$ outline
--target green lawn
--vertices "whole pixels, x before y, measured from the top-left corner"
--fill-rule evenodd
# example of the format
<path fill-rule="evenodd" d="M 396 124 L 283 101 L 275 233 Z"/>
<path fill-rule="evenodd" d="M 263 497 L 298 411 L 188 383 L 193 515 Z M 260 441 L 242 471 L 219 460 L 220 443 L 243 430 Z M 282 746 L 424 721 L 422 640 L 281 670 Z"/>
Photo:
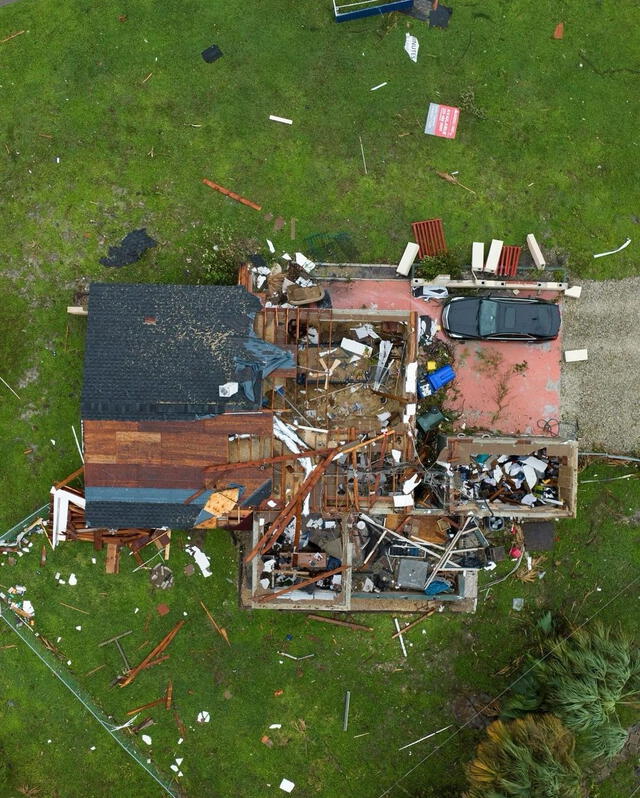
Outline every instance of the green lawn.
<path fill-rule="evenodd" d="M 157 723 L 146 731 L 154 740 L 151 748 L 139 743 L 167 778 L 175 756 L 184 756 L 182 786 L 187 795 L 264 796 L 284 777 L 295 781 L 298 795 L 371 797 L 391 788 L 389 795 L 457 795 L 463 786 L 462 768 L 480 734 L 474 729 L 452 730 L 439 738 L 399 753 L 398 747 L 453 722 L 452 703 L 460 694 L 498 696 L 515 675 L 497 673 L 524 652 L 535 638 L 534 625 L 547 607 L 574 626 L 594 615 L 637 635 L 639 590 L 637 581 L 639 528 L 622 520 L 640 509 L 638 481 L 622 481 L 583 486 L 579 520 L 560 522 L 556 549 L 546 558 L 544 578 L 529 585 L 513 578 L 492 589 L 475 616 L 438 615 L 407 635 L 409 658 L 403 659 L 389 616 L 360 616 L 355 619 L 376 627 L 371 635 L 314 623 L 301 614 L 246 612 L 237 608 L 236 552 L 226 533 L 210 533 L 204 546 L 213 563 L 214 577 L 185 576 L 181 534 L 175 536 L 170 562 L 176 585 L 165 593 L 152 588 L 144 571 L 133 573 L 134 559 L 124 556 L 119 577 L 104 575 L 104 553 L 95 555 L 90 544 L 64 544 L 39 568 L 40 538 L 31 554 L 2 567 L 1 585 L 25 584 L 37 612 L 37 629 L 57 643 L 83 687 L 120 723 L 128 710 L 161 696 L 172 678 L 177 711 L 189 730 L 182 745 L 173 714 L 160 707 L 147 711 Z M 158 795 L 158 789 L 6 627 L 0 628 L 0 646 L 18 643 L 16 648 L 1 650 L 0 693 L 3 697 L 0 743 L 12 771 L 12 784 L 38 787 L 44 796 Z M 168 650 L 171 657 L 124 688 L 108 687 L 121 663 L 116 649 L 98 647 L 98 642 L 126 630 L 134 631 L 123 643 L 131 661 L 136 663 L 182 617 L 187 621 Z M 198 601 L 203 600 L 230 635 L 231 648 L 211 630 Z M 353 693 L 348 732 L 341 731 L 344 691 Z M 72 571 L 78 576 L 78 586 L 58 585 L 53 577 L 58 570 L 65 580 Z M 482 575 L 483 585 L 510 570 L 511 563 L 503 563 L 497 572 Z M 394 783 L 426 754 L 430 757 L 396 787 Z M 595 466 L 589 472 L 611 477 L 626 472 Z M 523 612 L 513 612 L 510 604 L 515 596 L 526 599 Z M 299 657 L 313 652 L 313 658 L 299 662 L 278 655 L 281 650 Z M 211 723 L 202 726 L 195 721 L 199 710 L 211 713 Z M 163 601 L 172 608 L 168 616 L 160 617 L 154 608 Z M 61 601 L 87 610 L 88 616 L 61 605 Z M 265 733 L 273 742 L 271 749 L 260 742 Z M 86 677 L 87 673 L 105 663 L 106 667 Z M 273 723 L 283 724 L 280 730 L 267 729 Z"/>
<path fill-rule="evenodd" d="M 438 31 L 399 15 L 335 25 L 327 2 L 313 4 L 266 0 L 254 4 L 187 2 L 172 5 L 22 1 L 0 9 L 0 40 L 19 30 L 27 32 L 0 45 L 0 330 L 0 375 L 18 392 L 18 399 L 0 384 L 1 528 L 6 528 L 46 501 L 50 484 L 79 465 L 70 425 L 78 427 L 85 321 L 64 313 L 83 280 L 190 281 L 204 243 L 214 243 L 223 227 L 239 237 L 272 238 L 277 248 L 304 248 L 303 238 L 317 232 L 351 232 L 362 262 L 398 260 L 414 220 L 442 216 L 451 246 L 496 236 L 517 244 L 532 230 L 544 246 L 562 249 L 576 275 L 619 278 L 636 272 L 633 248 L 597 262 L 590 255 L 635 237 L 638 139 L 634 100 L 640 59 L 636 5 L 626 0 L 613 8 L 490 2 L 456 6 L 449 31 Z M 296 795 L 375 797 L 418 761 L 428 746 L 399 753 L 397 747 L 451 722 L 450 702 L 462 691 L 498 693 L 508 682 L 494 674 L 527 646 L 529 622 L 546 606 L 567 612 L 577 623 L 602 606 L 601 616 L 637 632 L 637 589 L 604 606 L 637 568 L 638 527 L 620 526 L 615 514 L 639 509 L 637 481 L 584 487 L 578 522 L 565 522 L 545 579 L 531 586 L 507 581 L 492 592 L 475 617 L 438 616 L 413 634 L 409 660 L 403 661 L 388 617 L 374 618 L 372 636 L 313 624 L 301 616 L 240 612 L 236 606 L 235 553 L 225 534 L 208 536 L 215 574 L 211 580 L 181 575 L 185 560 L 177 538 L 170 557 L 177 585 L 168 595 L 157 596 L 126 559 L 120 577 L 106 577 L 87 546 L 64 546 L 39 570 L 35 554 L 0 572 L 2 585 L 24 582 L 37 609 L 37 628 L 60 643 L 82 683 L 119 721 L 127 709 L 158 697 L 173 677 L 178 710 L 191 730 L 181 747 L 171 713 L 155 709 L 151 756 L 167 778 L 172 757 L 184 755 L 184 787 L 188 795 L 265 796 L 285 777 L 297 782 Z M 42 796 L 158 795 L 158 790 L 5 627 L 0 650 L 0 739 L 13 785 L 38 787 Z M 96 647 L 103 638 L 132 627 L 130 650 L 161 638 L 184 611 L 189 615 L 165 662 L 125 689 L 107 687 L 118 666 L 117 652 Z M 476 733 L 465 729 L 389 794 L 457 795 Z M 455 105 L 470 86 L 486 120 L 463 111 L 455 142 L 426 137 L 422 131 L 429 100 Z M 130 230 L 144 225 L 160 245 L 139 264 L 111 271 L 97 261 Z M 259 214 L 201 185 L 205 176 L 263 205 Z M 203 599 L 231 633 L 232 649 L 208 630 L 198 600 Z M 278 234 L 265 214 L 297 219 L 297 240 L 291 242 L 288 225 Z M 439 180 L 432 169 L 454 171 L 478 196 Z M 421 47 L 417 65 L 403 51 L 405 31 L 417 34 Z M 341 732 L 342 702 L 345 689 L 353 691 L 350 732 Z M 77 572 L 78 587 L 55 586 L 53 572 Z M 218 42 L 225 57 L 205 65 L 199 51 Z M 276 655 L 279 650 L 316 656 L 299 664 Z M 291 128 L 267 121 L 269 113 L 294 118 Z M 560 18 L 567 27 L 563 42 L 549 38 Z M 514 595 L 527 599 L 522 614 L 509 610 Z M 88 609 L 90 617 L 59 606 L 59 599 Z M 164 620 L 153 612 L 163 599 L 173 608 Z M 200 709 L 212 712 L 209 726 L 194 723 Z M 363 173 L 358 136 L 364 145 L 369 175 Z M 108 667 L 85 679 L 81 675 L 106 661 Z M 268 732 L 275 747 L 259 743 Z"/>

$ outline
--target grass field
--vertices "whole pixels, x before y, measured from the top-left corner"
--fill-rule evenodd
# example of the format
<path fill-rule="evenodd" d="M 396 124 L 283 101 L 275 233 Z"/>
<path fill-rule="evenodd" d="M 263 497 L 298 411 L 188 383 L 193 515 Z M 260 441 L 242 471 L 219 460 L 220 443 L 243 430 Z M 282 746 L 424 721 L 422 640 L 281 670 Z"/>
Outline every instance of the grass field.
<path fill-rule="evenodd" d="M 262 796 L 274 793 L 283 776 L 295 782 L 298 795 L 376 797 L 389 787 L 391 796 L 458 795 L 464 782 L 462 767 L 480 733 L 472 729 L 450 730 L 439 738 L 399 753 L 398 747 L 453 722 L 452 703 L 461 695 L 499 695 L 515 674 L 507 671 L 533 640 L 535 623 L 547 608 L 574 625 L 594 615 L 637 635 L 639 526 L 624 522 L 640 509 L 637 480 L 584 485 L 580 501 L 580 519 L 560 523 L 556 548 L 544 564 L 545 577 L 529 585 L 513 578 L 493 588 L 475 616 L 437 615 L 407 635 L 409 658 L 403 659 L 389 616 L 360 616 L 356 619 L 375 627 L 372 633 L 339 629 L 310 621 L 304 615 L 241 611 L 237 606 L 235 550 L 226 533 L 210 534 L 204 547 L 213 560 L 214 577 L 184 576 L 183 567 L 189 560 L 175 537 L 170 562 L 176 585 L 166 593 L 152 588 L 144 571 L 133 573 L 134 561 L 125 556 L 119 577 L 104 575 L 104 552 L 95 557 L 90 544 L 64 545 L 39 568 L 39 538 L 31 554 L 1 568 L 1 585 L 24 584 L 37 611 L 37 629 L 57 644 L 80 683 L 117 722 L 123 722 L 126 711 L 163 695 L 169 678 L 173 679 L 176 709 L 188 728 L 183 744 L 173 716 L 162 707 L 143 712 L 157 721 L 147 732 L 154 741 L 150 749 L 139 743 L 168 778 L 174 757 L 184 757 L 182 787 L 187 795 Z M 38 787 L 45 796 L 159 795 L 158 787 L 120 749 L 5 625 L 0 630 L 0 646 L 17 644 L 16 648 L 0 649 L 2 710 L 0 743 L 11 770 L 11 784 Z M 169 660 L 145 672 L 128 688 L 108 687 L 121 664 L 117 650 L 97 647 L 106 638 L 132 628 L 123 645 L 132 663 L 138 661 L 182 617 L 187 621 L 168 650 Z M 202 599 L 229 633 L 231 648 L 210 629 L 199 603 Z M 348 733 L 341 730 L 344 691 L 353 692 Z M 616 469 L 593 467 L 585 475 L 607 478 L 622 473 Z M 78 586 L 58 585 L 53 577 L 58 570 L 65 580 L 74 571 Z M 512 564 L 504 563 L 496 573 L 482 575 L 484 583 L 508 572 Z M 610 778 L 614 784 L 625 784 L 633 775 L 622 770 Z M 209 711 L 212 722 L 202 726 L 195 721 L 199 710 Z M 313 658 L 299 662 L 278 655 L 281 650 L 299 657 L 313 652 Z M 522 613 L 510 610 L 515 595 L 526 599 Z M 160 618 L 155 608 L 162 601 L 171 606 L 170 614 Z M 606 793 L 607 784 L 601 786 L 602 796 L 625 797 L 624 791 Z M 84 609 L 89 616 L 61 605 L 60 601 Z M 259 741 L 264 734 L 273 740 L 271 749 Z M 417 769 L 393 786 L 415 764 Z M 280 730 L 268 730 L 272 723 L 283 724 Z"/>
<path fill-rule="evenodd" d="M 277 248 L 304 248 L 303 238 L 317 232 L 350 232 L 363 262 L 398 260 L 413 220 L 441 216 L 451 246 L 495 236 L 516 244 L 533 231 L 544 246 L 562 249 L 574 274 L 599 278 L 637 274 L 633 244 L 615 257 L 594 261 L 592 253 L 615 247 L 638 229 L 635 165 L 639 147 L 635 103 L 640 58 L 636 4 L 629 1 L 590 8 L 516 2 L 457 5 L 447 32 L 398 15 L 336 25 L 330 18 L 330 5 L 264 0 L 250 7 L 236 3 L 83 3 L 22 0 L 0 10 L 0 40 L 22 29 L 26 32 L 0 45 L 0 366 L 0 374 L 21 398 L 0 386 L 1 527 L 6 528 L 45 502 L 50 484 L 79 465 L 70 425 L 78 425 L 85 321 L 65 316 L 75 290 L 86 280 L 190 282 L 200 251 L 226 228 L 238 237 L 272 238 Z M 633 514 L 640 502 L 636 481 L 584 486 L 579 520 L 560 524 L 560 538 L 544 579 L 532 586 L 507 581 L 492 592 L 475 617 L 432 618 L 425 635 L 416 630 L 408 662 L 402 661 L 388 618 L 374 618 L 372 636 L 315 626 L 300 616 L 240 613 L 235 602 L 235 551 L 226 536 L 210 535 L 205 546 L 214 558 L 214 578 L 183 577 L 184 557 L 177 542 L 170 561 L 178 584 L 168 595 L 156 596 L 141 572 L 108 579 L 85 546 L 64 547 L 40 570 L 33 556 L 0 571 L 0 583 L 27 583 L 43 633 L 58 637 L 82 683 L 119 720 L 127 709 L 157 697 L 173 677 L 179 711 L 193 730 L 177 750 L 178 732 L 169 713 L 154 712 L 152 759 L 168 777 L 171 757 L 184 755 L 184 789 L 188 795 L 264 796 L 285 776 L 298 784 L 295 794 L 368 798 L 383 792 L 417 761 L 423 750 L 398 753 L 396 747 L 451 722 L 450 703 L 460 691 L 498 693 L 507 681 L 493 675 L 526 647 L 529 623 L 546 607 L 565 611 L 577 623 L 595 611 L 637 633 L 637 590 L 604 605 L 636 573 L 638 528 L 620 525 L 615 513 Z M 35 786 L 42 796 L 157 796 L 158 791 L 34 659 L 19 647 L 0 651 L 0 739 L 13 787 Z M 188 622 L 172 645 L 171 659 L 123 690 L 107 686 L 118 665 L 117 652 L 98 650 L 98 640 L 133 627 L 132 646 L 159 639 L 184 611 Z M 389 794 L 457 795 L 476 732 L 462 731 Z M 455 105 L 470 87 L 485 119 L 463 110 L 455 142 L 426 137 L 422 131 L 429 100 Z M 115 272 L 97 261 L 129 231 L 144 225 L 160 245 L 142 262 Z M 202 598 L 230 630 L 232 649 L 208 631 L 198 602 Z M 259 214 L 201 185 L 205 176 L 263 205 Z M 264 218 L 267 213 L 297 220 L 297 242 Z M 417 65 L 403 51 L 405 31 L 418 35 L 421 47 Z M 354 694 L 349 734 L 340 731 L 344 690 Z M 433 170 L 454 171 L 478 196 L 439 180 Z M 55 570 L 78 573 L 77 588 L 55 586 Z M 206 65 L 199 52 L 215 41 L 225 56 Z M 301 664 L 276 656 L 278 650 L 317 655 Z M 626 771 L 607 795 L 625 797 Z M 524 613 L 509 611 L 513 595 L 526 597 Z M 269 113 L 293 118 L 291 128 L 267 121 Z M 566 38 L 553 42 L 550 33 L 563 18 Z M 208 727 L 194 723 L 200 708 L 212 712 Z M 58 605 L 59 599 L 88 609 L 87 617 Z M 162 620 L 153 608 L 164 599 L 173 610 Z M 5 627 L 0 645 L 20 644 Z M 85 679 L 80 676 L 105 661 L 108 667 Z M 358 136 L 366 152 L 368 175 L 363 172 Z M 265 732 L 273 738 L 273 749 L 259 743 Z M 281 731 L 267 732 L 269 723 L 283 723 Z"/>

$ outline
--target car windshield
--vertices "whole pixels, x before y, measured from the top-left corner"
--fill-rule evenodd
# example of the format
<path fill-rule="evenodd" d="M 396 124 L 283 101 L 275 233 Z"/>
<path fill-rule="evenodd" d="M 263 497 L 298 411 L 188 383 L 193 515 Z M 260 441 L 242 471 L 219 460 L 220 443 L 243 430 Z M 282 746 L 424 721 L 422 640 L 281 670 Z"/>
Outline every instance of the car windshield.
<path fill-rule="evenodd" d="M 480 336 L 489 336 L 495 334 L 497 331 L 496 319 L 497 315 L 497 304 L 494 302 L 485 300 L 480 302 L 480 305 L 478 315 L 478 327 Z"/>

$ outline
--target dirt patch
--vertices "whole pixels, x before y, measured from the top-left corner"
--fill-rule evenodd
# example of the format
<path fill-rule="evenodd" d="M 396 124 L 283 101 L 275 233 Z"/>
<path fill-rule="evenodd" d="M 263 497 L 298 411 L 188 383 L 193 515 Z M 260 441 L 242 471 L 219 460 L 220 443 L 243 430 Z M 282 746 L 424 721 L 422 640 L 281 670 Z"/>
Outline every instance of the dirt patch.
<path fill-rule="evenodd" d="M 578 281 L 583 288 L 581 298 L 577 300 L 567 298 L 563 307 L 563 349 L 588 349 L 588 361 L 562 364 L 561 397 L 562 420 L 570 424 L 577 423 L 579 444 L 582 450 L 593 450 L 627 454 L 640 452 L 640 426 L 637 422 L 637 398 L 640 393 L 640 326 L 636 323 L 640 316 L 640 278 L 636 277 L 617 281 Z"/>
<path fill-rule="evenodd" d="M 19 388 L 24 388 L 28 385 L 37 380 L 39 375 L 39 369 L 36 365 L 26 371 L 20 379 L 18 383 Z"/>

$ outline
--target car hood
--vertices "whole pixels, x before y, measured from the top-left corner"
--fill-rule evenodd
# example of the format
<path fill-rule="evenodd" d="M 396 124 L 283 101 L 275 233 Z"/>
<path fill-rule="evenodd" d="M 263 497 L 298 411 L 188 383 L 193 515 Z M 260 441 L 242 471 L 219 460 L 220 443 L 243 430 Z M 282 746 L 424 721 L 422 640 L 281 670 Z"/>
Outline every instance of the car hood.
<path fill-rule="evenodd" d="M 451 302 L 447 307 L 448 311 L 447 320 L 445 328 L 459 335 L 472 337 L 478 335 L 478 316 L 480 304 L 480 300 L 473 298 L 465 298 L 464 300 Z"/>

